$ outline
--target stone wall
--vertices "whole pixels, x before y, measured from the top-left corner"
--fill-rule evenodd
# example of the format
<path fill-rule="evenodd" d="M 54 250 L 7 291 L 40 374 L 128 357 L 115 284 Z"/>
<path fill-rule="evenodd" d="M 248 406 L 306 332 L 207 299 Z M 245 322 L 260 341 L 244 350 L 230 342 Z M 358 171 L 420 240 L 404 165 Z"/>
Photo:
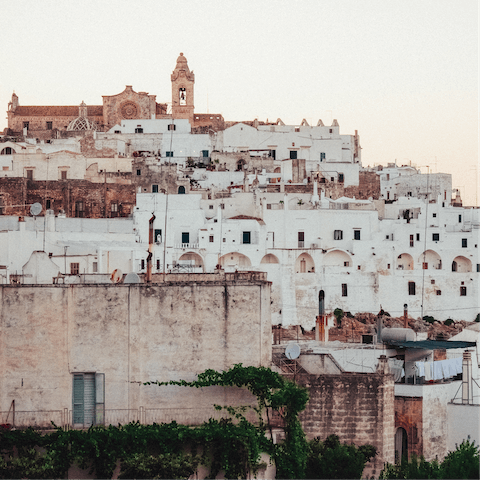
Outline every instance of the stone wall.
<path fill-rule="evenodd" d="M 0 178 L 0 195 L 1 215 L 16 215 L 21 216 L 30 215 L 30 205 L 37 202 L 43 206 L 42 217 L 47 209 L 53 210 L 55 214 L 64 213 L 69 217 L 97 218 L 127 216 L 132 212 L 135 204 L 135 186 L 130 184 L 112 183 L 93 183 L 86 180 L 38 181 L 15 177 L 13 178 Z M 81 210 L 76 206 L 77 202 L 82 202 Z"/>
<path fill-rule="evenodd" d="M 141 188 L 140 192 L 145 193 L 152 193 L 152 186 L 156 185 L 159 192 L 165 192 L 169 194 L 178 194 L 178 186 L 184 186 L 186 194 L 190 192 L 190 183 L 189 179 L 178 179 L 177 168 L 177 164 L 162 164 L 150 162 L 142 157 L 136 157 L 132 163 L 132 180 L 137 191 Z"/>
<path fill-rule="evenodd" d="M 305 411 L 301 415 L 301 419 L 307 438 L 319 437 L 324 440 L 329 434 L 335 434 L 339 436 L 341 442 L 353 443 L 357 446 L 371 444 L 377 448 L 377 455 L 364 472 L 364 479 L 374 475 L 377 479 L 385 461 L 393 463 L 394 459 L 394 383 L 392 375 L 377 373 L 373 374 L 351 373 L 344 373 L 336 375 L 302 375 L 299 381 L 309 388 L 310 400 Z"/>
<path fill-rule="evenodd" d="M 398 428 L 404 428 L 407 434 L 408 453 L 410 457 L 413 454 L 419 456 L 423 455 L 423 414 L 422 416 L 423 401 L 422 397 L 403 397 L 395 396 L 395 430 Z"/>
<path fill-rule="evenodd" d="M 243 392 L 234 393 L 218 387 L 191 390 L 183 387 L 143 385 L 148 381 L 191 380 L 199 373 L 209 368 L 220 370 L 228 369 L 238 363 L 256 366 L 271 366 L 270 283 L 258 280 L 214 281 L 199 284 L 178 279 L 176 283 L 157 285 L 84 285 L 0 286 L 1 319 L 0 331 L 0 412 L 6 412 L 14 399 L 17 411 L 54 411 L 72 408 L 72 391 L 73 373 L 103 373 L 105 377 L 105 406 L 108 418 L 112 419 L 125 410 L 179 408 L 190 409 L 212 408 L 212 404 L 233 404 L 239 394 L 243 402 L 248 401 Z"/>

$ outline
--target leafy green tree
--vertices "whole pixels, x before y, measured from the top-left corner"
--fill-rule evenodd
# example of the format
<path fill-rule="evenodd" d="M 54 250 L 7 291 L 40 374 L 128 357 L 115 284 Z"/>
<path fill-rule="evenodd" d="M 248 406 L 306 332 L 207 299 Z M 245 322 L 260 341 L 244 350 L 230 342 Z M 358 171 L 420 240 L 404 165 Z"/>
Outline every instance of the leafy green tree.
<path fill-rule="evenodd" d="M 441 478 L 448 479 L 477 479 L 480 477 L 479 473 L 480 461 L 479 447 L 475 445 L 474 441 L 470 442 L 469 438 L 463 441 L 457 448 L 446 456 L 441 465 Z"/>
<path fill-rule="evenodd" d="M 358 447 L 352 444 L 341 444 L 338 435 L 329 435 L 325 441 L 321 441 L 318 437 L 308 442 L 308 454 L 306 472 L 306 478 L 311 479 L 360 479 L 366 463 L 376 455 L 376 448 L 370 445 L 366 445 Z"/>

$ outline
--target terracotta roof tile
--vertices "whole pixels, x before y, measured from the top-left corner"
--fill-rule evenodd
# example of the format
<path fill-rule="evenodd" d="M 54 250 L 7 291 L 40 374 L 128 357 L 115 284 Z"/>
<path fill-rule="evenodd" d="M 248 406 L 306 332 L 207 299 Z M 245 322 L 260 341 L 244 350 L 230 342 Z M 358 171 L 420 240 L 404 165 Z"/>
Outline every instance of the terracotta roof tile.
<path fill-rule="evenodd" d="M 79 106 L 18 106 L 14 111 L 15 116 L 60 116 L 77 117 L 79 114 Z M 103 116 L 103 105 L 87 106 L 87 116 Z"/>

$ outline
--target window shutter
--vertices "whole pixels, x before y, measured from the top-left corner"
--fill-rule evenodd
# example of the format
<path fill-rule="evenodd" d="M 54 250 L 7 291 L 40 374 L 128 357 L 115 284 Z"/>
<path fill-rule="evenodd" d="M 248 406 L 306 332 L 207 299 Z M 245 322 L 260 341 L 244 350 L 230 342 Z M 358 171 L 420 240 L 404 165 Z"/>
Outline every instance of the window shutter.
<path fill-rule="evenodd" d="M 95 374 L 89 373 L 84 375 L 84 425 L 91 425 L 95 423 Z"/>
<path fill-rule="evenodd" d="M 105 424 L 105 373 L 96 373 L 95 376 L 95 411 L 96 415 L 95 420 L 95 424 Z"/>
<path fill-rule="evenodd" d="M 84 383 L 83 374 L 74 374 L 73 381 L 73 424 L 84 424 Z"/>

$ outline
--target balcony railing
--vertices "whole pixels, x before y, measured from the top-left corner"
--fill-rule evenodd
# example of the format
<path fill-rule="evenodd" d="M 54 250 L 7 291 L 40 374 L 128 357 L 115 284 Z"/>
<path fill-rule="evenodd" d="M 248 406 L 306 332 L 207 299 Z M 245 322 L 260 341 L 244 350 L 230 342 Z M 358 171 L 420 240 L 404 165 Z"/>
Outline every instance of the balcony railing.
<path fill-rule="evenodd" d="M 138 409 L 105 409 L 101 415 L 97 415 L 97 424 L 112 425 L 127 424 L 133 422 L 138 422 L 142 424 L 167 423 L 174 421 L 180 424 L 190 426 L 200 425 L 211 419 L 231 418 L 225 410 L 217 410 L 212 407 L 196 408 L 162 408 L 146 409 L 142 406 Z M 64 408 L 63 410 L 37 411 L 8 411 L 0 412 L 0 426 L 8 428 L 23 428 L 32 427 L 38 429 L 52 429 L 54 423 L 57 427 L 70 428 L 86 428 L 91 425 L 73 424 L 73 417 L 71 409 Z M 258 421 L 257 414 L 251 409 L 243 413 L 248 420 L 253 423 Z"/>

